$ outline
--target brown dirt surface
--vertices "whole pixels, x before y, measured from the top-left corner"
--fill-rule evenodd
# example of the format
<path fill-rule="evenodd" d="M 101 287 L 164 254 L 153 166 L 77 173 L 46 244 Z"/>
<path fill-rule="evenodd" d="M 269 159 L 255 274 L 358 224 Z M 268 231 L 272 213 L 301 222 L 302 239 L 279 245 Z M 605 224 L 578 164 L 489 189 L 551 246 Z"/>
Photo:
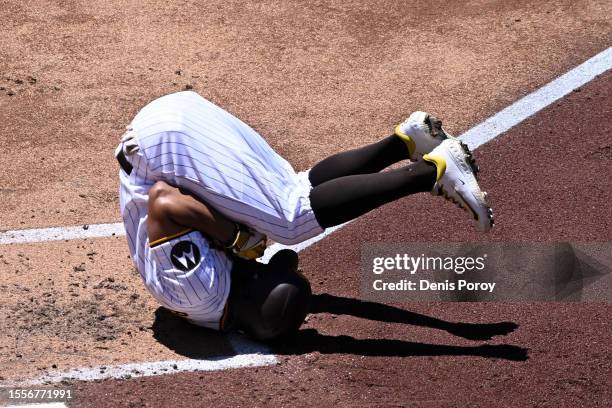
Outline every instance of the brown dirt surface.
<path fill-rule="evenodd" d="M 181 358 L 176 353 L 159 343 L 156 337 L 163 338 L 182 325 L 175 321 L 165 324 L 168 317 L 145 290 L 140 277 L 126 255 L 119 261 L 113 254 L 124 252 L 124 236 L 105 239 L 9 246 L 10 251 L 0 251 L 0 268 L 3 280 L 0 285 L 3 295 L 0 301 L 0 325 L 4 328 L 0 340 L 0 358 L 3 368 L 2 376 L 5 381 L 27 380 L 39 376 L 48 371 L 65 371 L 77 367 L 118 364 L 136 361 L 155 361 Z M 199 353 L 200 358 L 219 355 L 230 355 L 234 352 L 226 339 L 211 332 L 190 327 L 191 332 L 199 333 L 206 338 L 207 349 Z M 36 277 L 29 276 L 36 270 Z"/>
<path fill-rule="evenodd" d="M 611 45 L 612 4 L 604 0 L 500 1 L 267 1 L 261 2 L 176 0 L 87 2 L 80 0 L 0 1 L 0 230 L 119 221 L 117 167 L 112 153 L 125 125 L 146 102 L 174 90 L 193 89 L 251 124 L 300 171 L 329 154 L 377 140 L 416 108 L 436 112 L 450 132 L 458 134 Z M 486 237 L 473 232 L 465 216 L 444 201 L 423 195 L 403 200 L 371 213 L 301 254 L 303 272 L 311 278 L 318 308 L 310 317 L 297 344 L 275 349 L 282 363 L 271 367 L 76 384 L 80 406 L 288 406 L 375 406 L 602 406 L 612 399 L 608 385 L 611 374 L 610 304 L 474 304 L 430 303 L 380 306 L 358 303 L 360 246 L 363 241 L 563 240 L 610 241 L 610 177 L 599 177 L 611 164 L 611 76 L 609 72 L 477 151 L 483 186 L 492 194 L 498 228 Z M 190 327 L 158 308 L 133 270 L 123 236 L 101 239 L 0 246 L 0 341 L 1 381 L 31 378 L 52 370 L 130 362 L 232 355 L 232 347 L 224 336 Z M 518 329 L 488 341 L 485 334 L 511 328 L 503 321 L 518 325 Z M 476 341 L 463 338 L 474 330 L 484 339 Z"/>
<path fill-rule="evenodd" d="M 368 231 L 368 242 L 470 241 L 484 238 L 468 227 L 468 218 L 449 203 L 425 194 L 408 198 L 372 212 L 301 253 L 301 269 L 311 280 L 315 297 L 313 310 L 296 343 L 273 350 L 283 358 L 279 366 L 214 373 L 199 373 L 131 380 L 118 389 L 116 381 L 77 384 L 79 394 L 87 406 L 100 406 L 101 397 L 123 406 L 167 405 L 264 406 L 309 406 L 314 401 L 321 406 L 567 406 L 602 406 L 612 399 L 608 381 L 612 373 L 612 326 L 608 317 L 612 309 L 609 303 L 412 303 L 387 305 L 359 302 L 360 245 L 346 245 L 364 241 L 364 231 Z M 612 185 L 594 177 L 611 159 L 604 154 L 612 143 L 612 111 L 608 102 L 612 96 L 612 76 L 609 72 L 476 151 L 482 170 L 481 182 L 493 195 L 499 226 L 486 239 L 505 241 L 609 241 L 612 237 L 611 219 L 602 216 L 602 209 L 609 208 L 608 195 Z M 576 137 L 597 134 L 603 137 Z"/>
<path fill-rule="evenodd" d="M 3 1 L 1 8 L 0 67 L 0 161 L 6 164 L 0 172 L 0 229 L 110 222 L 118 220 L 117 169 L 112 153 L 125 126 L 145 103 L 161 95 L 190 87 L 252 124 L 298 169 L 305 169 L 332 152 L 373 141 L 386 134 L 414 109 L 434 111 L 448 122 L 451 131 L 461 131 L 608 46 L 612 8 L 607 1 L 554 1 L 536 4 L 529 1 L 400 2 L 319 1 L 307 2 L 181 1 L 129 2 L 113 0 L 94 4 L 77 1 Z"/>

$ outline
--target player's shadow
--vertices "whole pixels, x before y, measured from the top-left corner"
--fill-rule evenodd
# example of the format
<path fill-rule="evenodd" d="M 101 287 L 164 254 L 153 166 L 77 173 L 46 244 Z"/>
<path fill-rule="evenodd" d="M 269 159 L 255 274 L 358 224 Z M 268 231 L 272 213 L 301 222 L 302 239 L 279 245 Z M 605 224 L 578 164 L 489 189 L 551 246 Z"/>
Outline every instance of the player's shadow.
<path fill-rule="evenodd" d="M 319 352 L 325 354 L 353 354 L 367 356 L 427 356 L 460 355 L 523 361 L 528 359 L 527 349 L 512 345 L 489 345 L 461 346 L 421 343 L 390 339 L 357 339 L 346 335 L 334 336 L 321 334 L 314 329 L 302 329 L 294 338 L 281 344 L 272 345 L 274 354 L 297 355 L 313 352 Z M 484 324 L 456 323 L 450 322 L 383 304 L 325 294 L 313 295 L 311 310 L 311 314 L 326 313 L 338 315 L 349 315 L 375 321 L 406 324 L 443 330 L 456 336 L 472 340 L 487 340 L 498 335 L 505 335 L 515 330 L 519 326 L 511 322 Z M 225 336 L 217 332 L 192 325 L 163 308 L 158 308 L 152 328 L 154 337 L 160 342 L 180 355 L 196 359 L 212 358 L 233 353 L 232 349 Z"/>
<path fill-rule="evenodd" d="M 475 341 L 489 340 L 498 335 L 506 335 L 517 329 L 518 325 L 512 322 L 504 322 L 480 324 L 472 323 L 450 322 L 384 304 L 326 294 L 313 295 L 310 313 L 328 313 L 336 315 L 349 315 L 370 320 L 392 323 L 401 323 L 443 330 L 453 335 Z"/>
<path fill-rule="evenodd" d="M 303 354 L 317 351 L 323 354 L 344 353 L 368 356 L 428 356 L 459 355 L 506 359 L 517 361 L 524 361 L 528 359 L 528 349 L 508 344 L 494 345 L 459 346 L 422 343 L 391 339 L 356 339 L 347 335 L 334 336 L 324 335 L 313 329 L 302 329 L 293 341 L 273 346 L 276 354 Z M 510 322 L 504 322 L 485 324 L 478 324 L 450 322 L 383 304 L 325 294 L 313 295 L 311 314 L 328 313 L 338 315 L 348 315 L 382 322 L 408 324 L 443 330 L 449 333 L 466 339 L 483 341 L 499 335 L 507 335 L 518 328 L 517 324 Z"/>
<path fill-rule="evenodd" d="M 486 344 L 475 346 L 460 346 L 436 344 L 413 342 L 391 339 L 356 339 L 348 335 L 332 336 L 320 334 L 314 329 L 302 329 L 295 340 L 273 348 L 274 354 L 287 355 L 300 355 L 312 352 L 318 352 L 322 354 L 352 354 L 360 356 L 395 357 L 424 356 L 477 356 L 486 358 L 503 359 L 515 361 L 525 361 L 529 358 L 527 349 L 509 344 L 493 345 Z"/>
<path fill-rule="evenodd" d="M 157 341 L 179 354 L 192 359 L 214 359 L 215 357 L 231 355 L 235 354 L 233 348 L 225 334 L 220 332 L 194 325 L 188 322 L 184 319 L 172 313 L 163 307 L 159 307 L 155 312 L 155 318 L 152 326 L 153 336 Z"/>

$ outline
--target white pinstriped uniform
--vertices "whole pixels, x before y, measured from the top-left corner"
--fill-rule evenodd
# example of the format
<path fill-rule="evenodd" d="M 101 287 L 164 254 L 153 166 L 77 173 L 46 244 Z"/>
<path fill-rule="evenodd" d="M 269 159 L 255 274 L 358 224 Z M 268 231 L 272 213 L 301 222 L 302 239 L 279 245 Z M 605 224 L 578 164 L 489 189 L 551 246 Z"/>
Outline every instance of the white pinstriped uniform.
<path fill-rule="evenodd" d="M 223 252 L 210 248 L 207 241 L 196 231 L 149 249 L 146 225 L 149 188 L 158 180 L 188 190 L 229 218 L 249 226 L 280 243 L 295 244 L 324 232 L 311 210 L 309 196 L 311 188 L 307 173 L 296 173 L 290 164 L 275 152 L 256 131 L 229 113 L 193 92 L 180 92 L 159 98 L 145 106 L 134 118 L 124 139 L 137 144 L 136 151 L 130 154 L 124 144 L 124 151 L 133 168 L 129 176 L 120 170 L 120 203 L 131 255 L 148 289 L 159 302 L 169 309 L 188 314 L 188 319 L 204 326 L 217 328 L 229 291 L 232 261 Z M 187 272 L 177 270 L 172 263 L 169 251 L 173 245 L 182 240 L 190 240 L 197 245 L 201 254 L 200 265 Z"/>

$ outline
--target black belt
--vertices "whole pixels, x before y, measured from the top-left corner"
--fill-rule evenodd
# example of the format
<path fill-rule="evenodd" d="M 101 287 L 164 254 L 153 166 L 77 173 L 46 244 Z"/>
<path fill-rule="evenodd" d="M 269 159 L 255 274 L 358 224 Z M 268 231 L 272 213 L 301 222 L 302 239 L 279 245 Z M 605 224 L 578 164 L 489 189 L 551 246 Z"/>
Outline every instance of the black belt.
<path fill-rule="evenodd" d="M 116 157 L 118 161 L 120 166 L 126 174 L 130 175 L 133 169 L 133 167 L 129 162 L 126 157 L 123 151 L 122 147 Z"/>

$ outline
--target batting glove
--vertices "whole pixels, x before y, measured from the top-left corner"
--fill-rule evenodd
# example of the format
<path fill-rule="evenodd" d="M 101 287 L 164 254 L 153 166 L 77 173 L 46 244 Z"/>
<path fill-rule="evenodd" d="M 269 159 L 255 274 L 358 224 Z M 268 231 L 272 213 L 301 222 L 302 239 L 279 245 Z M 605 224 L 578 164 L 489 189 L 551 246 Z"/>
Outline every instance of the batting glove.
<path fill-rule="evenodd" d="M 250 260 L 258 258 L 262 256 L 266 248 L 267 239 L 266 235 L 258 232 L 244 225 L 236 224 L 236 234 L 230 245 L 225 248 L 230 250 L 237 256 L 244 259 Z"/>

